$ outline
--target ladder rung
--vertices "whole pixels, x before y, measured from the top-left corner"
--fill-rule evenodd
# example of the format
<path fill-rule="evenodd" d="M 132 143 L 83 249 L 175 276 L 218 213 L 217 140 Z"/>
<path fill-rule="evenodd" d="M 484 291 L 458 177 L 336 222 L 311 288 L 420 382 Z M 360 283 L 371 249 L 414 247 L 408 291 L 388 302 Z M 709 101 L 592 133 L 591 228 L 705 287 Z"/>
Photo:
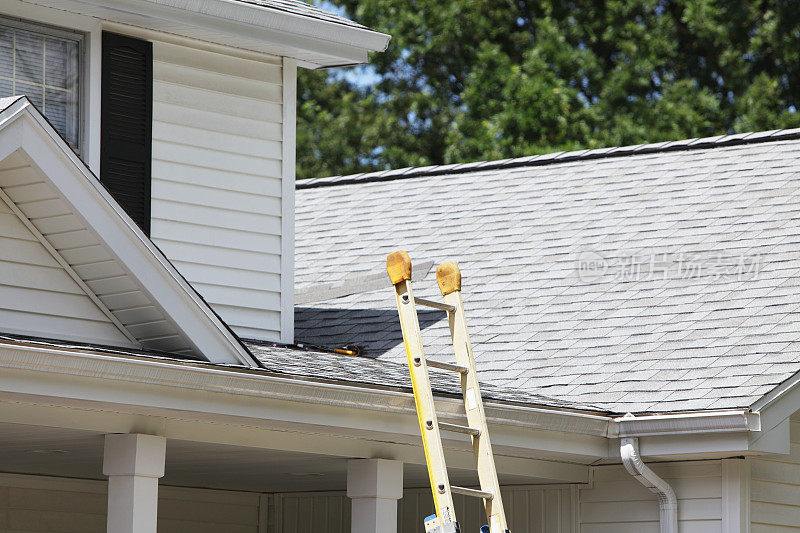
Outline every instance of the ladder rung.
<path fill-rule="evenodd" d="M 477 437 L 481 435 L 481 430 L 476 428 L 465 426 L 440 422 L 439 425 L 440 429 L 450 431 L 471 435 Z"/>
<path fill-rule="evenodd" d="M 428 360 L 427 363 L 428 366 L 445 370 L 457 372 L 461 374 L 467 374 L 470 370 L 466 367 L 462 366 L 445 362 L 434 361 L 432 360 Z"/>
<path fill-rule="evenodd" d="M 480 490 L 463 487 L 455 486 L 451 486 L 451 492 L 473 497 L 481 498 L 487 500 L 492 500 L 494 496 L 491 492 L 482 491 Z"/>
<path fill-rule="evenodd" d="M 414 300 L 416 304 L 433 308 L 445 311 L 451 312 L 455 311 L 455 307 L 450 305 L 422 298 L 415 297 Z"/>

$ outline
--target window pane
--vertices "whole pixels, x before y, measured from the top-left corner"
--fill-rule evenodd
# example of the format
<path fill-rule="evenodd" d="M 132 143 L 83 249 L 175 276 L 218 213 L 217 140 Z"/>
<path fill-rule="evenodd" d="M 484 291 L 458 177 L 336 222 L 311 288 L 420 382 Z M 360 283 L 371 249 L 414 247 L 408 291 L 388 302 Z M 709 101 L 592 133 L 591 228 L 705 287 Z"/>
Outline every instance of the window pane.
<path fill-rule="evenodd" d="M 14 45 L 15 52 L 14 63 L 14 75 L 17 80 L 42 85 L 44 76 L 43 68 L 44 62 L 44 37 L 28 32 L 16 30 L 15 34 Z"/>
<path fill-rule="evenodd" d="M 48 119 L 59 133 L 74 147 L 78 148 L 79 116 L 78 101 L 79 103 L 80 44 L 79 40 L 66 38 L 56 32 L 49 34 L 47 28 L 37 31 L 11 25 L 5 25 L 0 20 L 0 97 L 25 94 Z"/>

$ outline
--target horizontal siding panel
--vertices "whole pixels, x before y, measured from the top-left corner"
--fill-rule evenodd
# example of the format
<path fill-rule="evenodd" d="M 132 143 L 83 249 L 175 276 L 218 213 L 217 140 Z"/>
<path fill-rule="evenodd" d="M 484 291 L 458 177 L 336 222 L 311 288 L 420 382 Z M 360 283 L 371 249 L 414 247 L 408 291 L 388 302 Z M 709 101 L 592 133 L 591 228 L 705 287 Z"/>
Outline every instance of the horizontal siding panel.
<path fill-rule="evenodd" d="M 211 220 L 215 221 L 219 227 L 265 234 L 281 235 L 281 217 L 266 213 L 250 213 L 239 211 L 233 211 L 189 204 L 173 201 L 154 199 L 152 202 L 153 220 L 169 220 L 194 224 L 204 226 Z M 280 250 L 266 251 L 279 254 Z"/>
<path fill-rule="evenodd" d="M 757 459 L 752 461 L 751 468 L 751 478 L 755 480 L 762 480 L 774 482 L 794 484 L 800 485 L 800 464 Z"/>
<path fill-rule="evenodd" d="M 132 346 L 129 342 L 112 323 L 91 321 L 63 316 L 56 317 L 37 313 L 28 313 L 17 310 L 11 310 L 0 308 L 0 332 L 42 337 L 47 336 L 55 338 L 84 342 L 124 346 Z"/>
<path fill-rule="evenodd" d="M 0 258 L 9 261 L 47 267 L 58 267 L 60 266 L 49 252 L 45 249 L 43 245 L 36 240 L 22 240 L 0 236 Z M 29 231 L 27 234 L 31 235 Z"/>
<path fill-rule="evenodd" d="M 195 68 L 217 73 L 250 78 L 269 83 L 282 84 L 281 58 L 276 56 L 270 60 L 263 56 L 261 62 L 222 54 L 191 49 L 182 46 L 163 43 L 157 43 L 154 52 L 155 60 L 166 63 Z"/>
<path fill-rule="evenodd" d="M 159 182 L 153 189 L 153 195 L 154 199 L 169 201 L 180 199 L 193 205 L 200 205 L 220 209 L 229 210 L 234 213 L 244 212 L 249 213 L 268 214 L 279 218 L 281 214 L 281 203 L 280 198 L 259 195 L 252 193 L 214 189 L 189 183 Z"/>
<path fill-rule="evenodd" d="M 269 83 L 241 75 L 227 74 L 221 73 L 199 68 L 173 64 L 162 61 L 154 61 L 154 78 L 160 81 L 202 89 L 223 94 L 235 95 L 252 99 L 268 101 L 280 104 L 282 100 L 282 91 L 280 83 Z"/>
<path fill-rule="evenodd" d="M 67 275 L 61 268 L 45 267 L 34 265 L 4 261 L 0 258 L 0 281 L 5 285 L 42 291 L 48 291 L 78 295 L 86 295 L 72 278 Z"/>
<path fill-rule="evenodd" d="M 236 325 L 236 332 L 238 336 L 244 339 L 263 339 L 271 337 L 269 336 L 280 337 L 280 331 L 279 327 L 280 323 L 280 314 L 277 313 L 278 326 L 273 329 L 264 328 L 259 326 L 251 328 L 241 325 Z"/>
<path fill-rule="evenodd" d="M 37 238 L 22 224 L 17 216 L 8 210 L 4 211 L 0 210 L 0 237 L 37 242 Z M 0 208 L 5 207 L 5 203 L 0 202 Z M 7 250 L 4 248 L 0 248 L 0 250 Z M 8 253 L 6 252 L 0 252 L 1 253 Z"/>
<path fill-rule="evenodd" d="M 267 272 L 280 272 L 280 258 L 269 254 L 230 249 L 223 249 L 224 253 L 220 253 L 221 248 L 181 242 L 167 241 L 162 239 L 155 242 L 163 251 L 177 263 L 184 262 L 191 262 L 199 265 L 208 264 L 223 267 L 232 267 Z"/>
<path fill-rule="evenodd" d="M 207 225 L 192 224 L 174 221 L 163 221 L 151 235 L 154 240 L 161 239 L 171 241 L 180 241 L 197 244 L 244 250 L 271 250 L 280 249 L 280 236 L 274 235 L 223 228 Z M 224 272 L 220 272 L 223 276 L 214 276 L 206 282 L 218 281 L 222 282 L 226 281 Z M 235 278 L 239 276 L 235 273 L 227 276 Z"/>
<path fill-rule="evenodd" d="M 273 176 L 277 177 L 281 175 L 281 164 L 279 160 L 269 159 L 258 156 L 249 156 L 220 152 L 213 152 L 202 148 L 162 141 L 153 144 L 153 158 L 166 161 L 178 162 L 191 166 L 221 170 L 234 170 L 239 172 L 257 175 Z"/>
<path fill-rule="evenodd" d="M 156 142 L 160 141 L 189 144 L 210 150 L 247 155 L 256 155 L 269 159 L 280 159 L 282 147 L 280 141 L 254 138 L 248 136 L 227 134 L 175 124 L 154 121 L 153 128 L 153 138 Z"/>
<path fill-rule="evenodd" d="M 266 272 L 210 265 L 181 262 L 178 267 L 184 275 L 198 283 L 244 288 L 253 287 L 260 287 L 266 290 L 280 291 L 280 274 L 276 272 Z"/>
<path fill-rule="evenodd" d="M 794 526 L 800 525 L 800 508 L 796 503 L 792 505 L 784 505 L 755 501 L 751 502 L 751 521 L 764 524 Z"/>
<path fill-rule="evenodd" d="M 222 189 L 257 194 L 263 196 L 281 197 L 281 179 L 277 177 L 244 174 L 233 170 L 222 170 L 199 167 L 188 167 L 184 164 L 165 161 L 153 160 L 153 173 L 154 185 L 163 182 L 190 183 L 215 189 Z M 187 174 L 191 176 L 191 180 L 186 179 Z"/>
<path fill-rule="evenodd" d="M 216 112 L 237 117 L 246 118 L 263 121 L 278 122 L 282 121 L 282 104 L 270 102 L 266 102 L 251 98 L 247 98 L 226 94 L 154 80 L 154 101 L 157 102 L 189 107 L 212 110 Z"/>
<path fill-rule="evenodd" d="M 751 497 L 753 501 L 771 503 L 785 505 L 800 505 L 800 485 L 779 483 L 757 480 L 752 480 L 751 485 Z"/>
<path fill-rule="evenodd" d="M 205 284 L 199 283 L 195 283 L 196 290 L 206 298 L 224 305 L 245 307 L 253 309 L 263 309 L 267 306 L 273 308 L 279 308 L 280 304 L 280 291 L 268 291 L 254 290 L 250 288 L 239 288 Z"/>
<path fill-rule="evenodd" d="M 0 285 L 0 307 L 9 310 L 21 311 L 28 313 L 44 314 L 55 317 L 61 316 L 108 323 L 108 319 L 85 294 L 72 294 L 4 285 Z"/>
<path fill-rule="evenodd" d="M 231 316 L 230 321 L 245 328 L 253 330 L 261 329 L 275 332 L 280 330 L 280 314 L 278 311 L 249 309 L 237 306 L 229 306 L 222 304 L 216 306 L 219 313 L 224 316 Z M 260 338 L 256 337 L 249 336 L 252 338 Z"/>
<path fill-rule="evenodd" d="M 202 130 L 238 135 L 246 131 L 250 137 L 261 139 L 281 141 L 282 127 L 280 121 L 274 122 L 266 122 L 247 117 L 238 117 L 229 115 L 214 109 L 195 109 L 190 104 L 186 106 L 161 102 L 154 102 L 154 116 L 158 121 L 188 126 Z"/>

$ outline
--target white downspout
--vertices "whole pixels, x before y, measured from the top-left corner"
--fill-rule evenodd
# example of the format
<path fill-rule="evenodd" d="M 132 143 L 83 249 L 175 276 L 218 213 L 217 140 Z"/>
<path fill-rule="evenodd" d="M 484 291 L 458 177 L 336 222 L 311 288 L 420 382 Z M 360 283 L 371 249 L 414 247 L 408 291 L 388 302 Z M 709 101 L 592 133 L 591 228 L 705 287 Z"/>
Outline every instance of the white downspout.
<path fill-rule="evenodd" d="M 622 461 L 627 471 L 652 492 L 658 496 L 660 515 L 660 533 L 678 533 L 678 502 L 674 491 L 670 485 L 656 474 L 642 461 L 639 451 L 638 438 L 632 437 L 621 438 L 620 450 Z"/>

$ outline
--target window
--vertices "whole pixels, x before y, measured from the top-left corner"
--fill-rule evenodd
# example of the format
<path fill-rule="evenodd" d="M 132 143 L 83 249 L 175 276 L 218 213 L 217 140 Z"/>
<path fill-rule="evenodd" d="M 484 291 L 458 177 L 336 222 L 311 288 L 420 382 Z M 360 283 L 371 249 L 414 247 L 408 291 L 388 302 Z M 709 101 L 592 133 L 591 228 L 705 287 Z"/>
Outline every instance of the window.
<path fill-rule="evenodd" d="M 80 62 L 82 44 L 80 35 L 33 24 L 18 22 L 0 18 L 0 97 L 26 95 L 74 149 L 79 149 L 80 119 Z"/>

